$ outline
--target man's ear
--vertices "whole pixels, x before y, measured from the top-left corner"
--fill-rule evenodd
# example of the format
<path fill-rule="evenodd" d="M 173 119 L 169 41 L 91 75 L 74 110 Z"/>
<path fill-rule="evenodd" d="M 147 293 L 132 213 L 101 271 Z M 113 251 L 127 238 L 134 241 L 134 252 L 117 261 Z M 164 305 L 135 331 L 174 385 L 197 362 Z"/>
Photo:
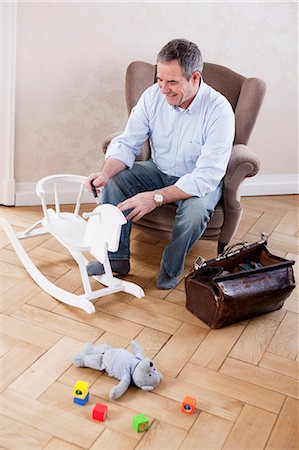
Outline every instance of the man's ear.
<path fill-rule="evenodd" d="M 201 75 L 199 71 L 195 71 L 192 75 L 192 77 L 191 77 L 194 83 L 199 82 L 199 81 L 201 77 Z"/>

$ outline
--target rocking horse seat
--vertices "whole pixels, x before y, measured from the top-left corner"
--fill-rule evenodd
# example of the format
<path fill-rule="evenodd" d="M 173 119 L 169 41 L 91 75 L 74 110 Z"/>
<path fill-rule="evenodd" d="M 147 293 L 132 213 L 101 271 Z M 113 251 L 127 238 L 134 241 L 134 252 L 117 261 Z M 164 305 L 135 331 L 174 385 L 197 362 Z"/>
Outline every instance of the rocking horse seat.
<path fill-rule="evenodd" d="M 84 237 L 85 235 L 87 222 L 80 216 L 72 213 L 66 212 L 60 212 L 58 216 L 53 209 L 48 209 L 48 221 L 44 217 L 41 222 L 44 228 L 56 238 L 63 246 L 71 248 L 75 250 L 82 251 L 90 251 L 90 245 L 85 241 Z"/>

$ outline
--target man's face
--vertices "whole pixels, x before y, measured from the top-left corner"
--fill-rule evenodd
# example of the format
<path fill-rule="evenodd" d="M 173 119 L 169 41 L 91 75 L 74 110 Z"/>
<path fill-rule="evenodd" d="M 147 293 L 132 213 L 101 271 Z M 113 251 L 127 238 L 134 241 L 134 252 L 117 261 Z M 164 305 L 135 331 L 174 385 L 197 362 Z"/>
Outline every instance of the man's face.
<path fill-rule="evenodd" d="M 158 62 L 157 65 L 157 81 L 161 91 L 165 96 L 168 103 L 173 106 L 179 106 L 185 110 L 190 105 L 196 94 L 199 86 L 200 76 L 199 72 L 194 72 L 189 81 L 185 78 L 183 71 L 177 60 L 173 60 L 166 63 Z"/>

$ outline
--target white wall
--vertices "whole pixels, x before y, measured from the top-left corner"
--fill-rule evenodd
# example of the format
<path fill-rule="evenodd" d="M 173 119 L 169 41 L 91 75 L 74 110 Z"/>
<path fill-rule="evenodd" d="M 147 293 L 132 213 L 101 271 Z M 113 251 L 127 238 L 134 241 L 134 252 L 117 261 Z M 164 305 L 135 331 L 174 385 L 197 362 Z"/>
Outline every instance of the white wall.
<path fill-rule="evenodd" d="M 297 109 L 298 93 L 298 45 L 297 34 L 298 4 L 293 2 L 276 3 L 212 2 L 197 3 L 191 2 L 73 3 L 18 3 L 17 38 L 16 133 L 15 176 L 17 182 L 33 182 L 46 175 L 62 172 L 76 173 L 85 175 L 101 167 L 102 159 L 100 145 L 105 135 L 123 128 L 126 120 L 124 93 L 124 75 L 126 67 L 131 60 L 144 60 L 154 63 L 157 53 L 166 42 L 174 38 L 183 37 L 196 42 L 201 49 L 205 60 L 224 65 L 246 76 L 260 77 L 267 82 L 267 91 L 264 103 L 249 145 L 261 157 L 261 175 L 268 176 L 285 175 L 285 179 L 296 176 L 298 169 L 297 159 L 298 145 Z"/>

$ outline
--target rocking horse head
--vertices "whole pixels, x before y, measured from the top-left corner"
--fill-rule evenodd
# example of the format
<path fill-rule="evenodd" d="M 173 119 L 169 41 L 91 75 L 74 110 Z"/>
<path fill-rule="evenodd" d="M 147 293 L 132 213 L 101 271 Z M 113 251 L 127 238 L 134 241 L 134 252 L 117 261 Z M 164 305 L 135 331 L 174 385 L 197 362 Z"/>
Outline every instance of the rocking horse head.
<path fill-rule="evenodd" d="M 90 246 L 90 253 L 102 263 L 106 260 L 108 251 L 114 252 L 118 251 L 121 230 L 121 226 L 127 222 L 125 217 L 121 211 L 116 206 L 109 204 L 103 204 L 96 207 L 91 213 L 83 214 L 83 218 L 88 218 L 85 234 L 85 240 Z"/>

